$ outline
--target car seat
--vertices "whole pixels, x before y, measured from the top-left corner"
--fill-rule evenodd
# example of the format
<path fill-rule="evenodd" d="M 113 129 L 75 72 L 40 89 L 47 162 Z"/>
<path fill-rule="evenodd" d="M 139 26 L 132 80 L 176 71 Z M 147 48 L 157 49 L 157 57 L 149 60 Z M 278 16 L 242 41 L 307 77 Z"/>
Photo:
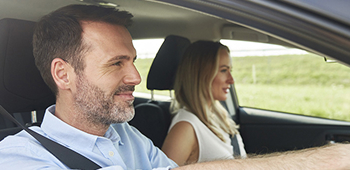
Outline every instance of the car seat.
<path fill-rule="evenodd" d="M 161 148 L 167 133 L 171 121 L 171 117 L 169 109 L 170 105 L 170 102 L 159 102 L 154 100 L 153 94 L 153 90 L 172 90 L 175 78 L 176 71 L 182 55 L 187 47 L 190 45 L 190 41 L 186 38 L 180 36 L 172 35 L 168 35 L 165 39 L 159 50 L 156 55 L 150 68 L 147 79 L 147 89 L 151 90 L 151 100 L 145 103 L 142 103 L 135 106 L 135 117 L 128 123 L 130 124 L 138 129 L 146 136 L 152 140 L 155 145 Z"/>
<path fill-rule="evenodd" d="M 7 18 L 0 20 L 0 99 L 0 104 L 20 122 L 23 124 L 30 123 L 34 123 L 41 120 L 45 109 L 50 105 L 55 103 L 55 96 L 41 78 L 41 76 L 35 65 L 34 61 L 32 45 L 32 39 L 35 23 L 35 22 Z M 13 123 L 1 116 L 0 117 L 0 140 L 9 134 L 13 134 L 21 130 L 21 128 L 16 127 Z"/>

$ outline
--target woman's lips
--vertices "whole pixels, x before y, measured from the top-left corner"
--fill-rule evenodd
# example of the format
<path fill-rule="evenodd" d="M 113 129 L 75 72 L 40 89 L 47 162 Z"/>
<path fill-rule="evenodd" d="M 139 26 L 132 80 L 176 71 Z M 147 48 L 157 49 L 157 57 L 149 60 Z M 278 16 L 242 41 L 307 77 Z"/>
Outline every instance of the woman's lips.
<path fill-rule="evenodd" d="M 229 88 L 223 88 L 224 93 L 228 93 L 229 92 Z"/>

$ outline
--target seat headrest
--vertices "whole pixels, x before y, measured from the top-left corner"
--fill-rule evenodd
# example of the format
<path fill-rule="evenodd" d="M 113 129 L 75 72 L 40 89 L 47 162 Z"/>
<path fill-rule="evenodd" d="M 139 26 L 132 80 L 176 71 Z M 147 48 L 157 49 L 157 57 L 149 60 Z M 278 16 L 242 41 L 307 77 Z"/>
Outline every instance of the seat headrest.
<path fill-rule="evenodd" d="M 168 35 L 165 39 L 162 45 L 156 55 L 155 59 L 154 59 L 147 77 L 147 89 L 152 90 L 172 90 L 173 88 L 177 68 L 181 58 L 185 50 L 190 44 L 190 40 L 186 38 L 174 35 Z"/>
<path fill-rule="evenodd" d="M 11 113 L 18 112 L 23 112 L 35 110 L 42 110 L 55 102 L 55 96 L 44 82 L 38 70 L 35 65 L 34 61 L 32 44 L 32 40 L 35 22 L 13 19 L 2 19 L 0 22 L 0 103 L 5 109 Z"/>

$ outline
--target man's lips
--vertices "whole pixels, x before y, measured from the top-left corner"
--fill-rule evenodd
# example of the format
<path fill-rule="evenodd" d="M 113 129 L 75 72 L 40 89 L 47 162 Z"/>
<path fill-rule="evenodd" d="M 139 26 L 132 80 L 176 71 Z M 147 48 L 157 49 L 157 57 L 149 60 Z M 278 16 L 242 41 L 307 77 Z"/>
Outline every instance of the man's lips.
<path fill-rule="evenodd" d="M 127 91 L 129 92 L 125 92 L 117 93 L 116 96 L 122 98 L 126 100 L 134 100 L 133 91 Z"/>
<path fill-rule="evenodd" d="M 132 94 L 134 90 L 134 86 L 127 85 L 123 85 L 119 87 L 115 92 L 115 96 L 122 99 L 123 100 L 128 101 L 132 101 L 134 100 L 134 96 Z"/>

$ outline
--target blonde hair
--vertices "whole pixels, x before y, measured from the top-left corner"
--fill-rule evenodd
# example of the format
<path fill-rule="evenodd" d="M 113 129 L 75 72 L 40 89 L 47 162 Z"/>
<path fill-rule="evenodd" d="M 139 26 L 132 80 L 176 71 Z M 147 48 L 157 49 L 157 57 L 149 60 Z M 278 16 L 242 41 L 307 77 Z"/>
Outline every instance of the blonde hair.
<path fill-rule="evenodd" d="M 219 63 L 218 53 L 220 48 L 229 51 L 228 47 L 218 42 L 206 41 L 197 41 L 190 45 L 186 50 L 180 62 L 177 72 L 174 85 L 175 99 L 172 103 L 172 112 L 177 112 L 180 108 L 184 108 L 194 114 L 217 136 L 224 142 L 223 134 L 220 133 L 219 129 L 221 129 L 225 132 L 232 135 L 236 134 L 237 130 L 235 122 L 229 117 L 225 108 L 221 105 L 219 101 L 214 100 L 211 90 L 212 83 L 218 71 Z"/>

